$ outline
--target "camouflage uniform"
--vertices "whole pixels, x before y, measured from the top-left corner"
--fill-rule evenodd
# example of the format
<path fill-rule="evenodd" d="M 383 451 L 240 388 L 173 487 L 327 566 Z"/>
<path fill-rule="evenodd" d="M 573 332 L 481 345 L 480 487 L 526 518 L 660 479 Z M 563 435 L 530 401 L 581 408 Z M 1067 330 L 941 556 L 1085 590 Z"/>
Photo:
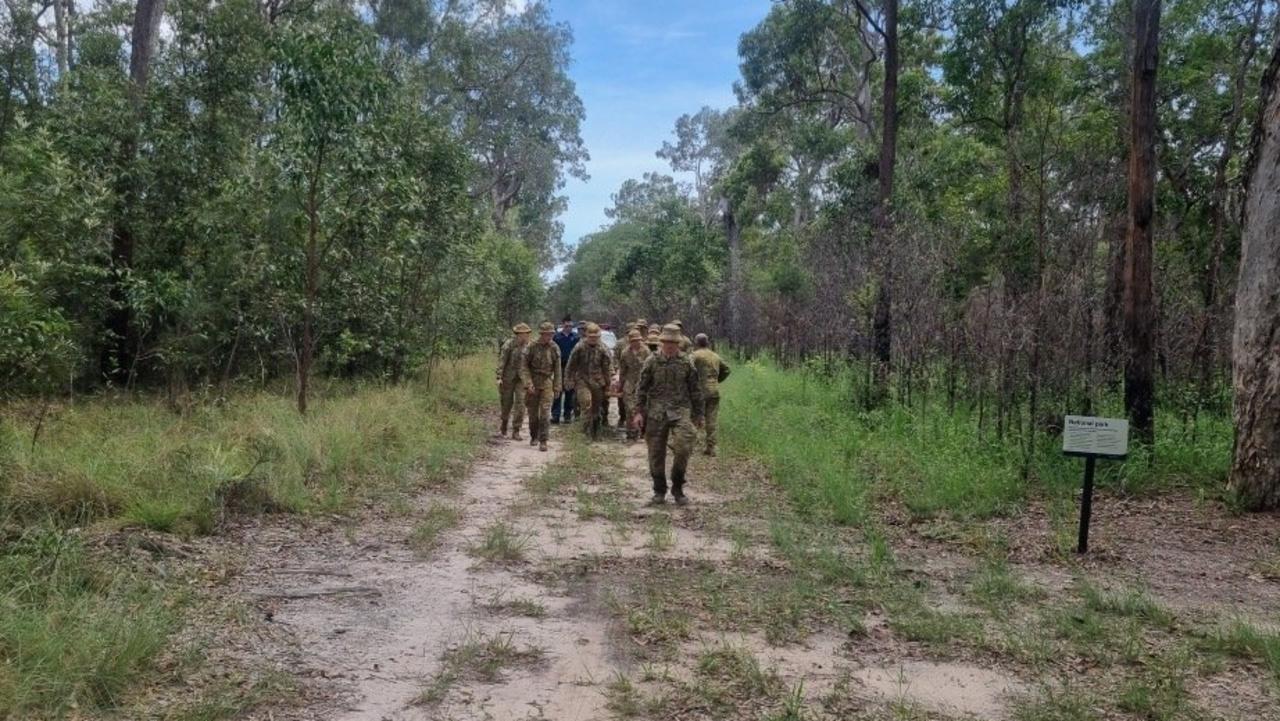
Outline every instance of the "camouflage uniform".
<path fill-rule="evenodd" d="M 578 391 L 581 399 L 581 389 L 586 389 L 590 397 L 589 402 L 585 398 L 584 431 L 588 437 L 595 439 L 601 436 L 607 416 L 607 392 L 612 379 L 613 367 L 610 351 L 598 342 L 600 330 L 593 324 L 587 327 L 587 338 L 597 338 L 595 345 L 588 340 L 575 346 L 569 357 L 565 370 L 565 389 Z"/>
<path fill-rule="evenodd" d="M 653 486 L 655 501 L 660 501 L 667 492 L 666 458 L 669 443 L 674 456 L 670 476 L 672 494 L 679 502 L 683 502 L 683 489 L 688 461 L 697 436 L 694 423 L 701 421 L 703 408 L 700 382 L 692 361 L 684 354 L 668 357 L 659 352 L 648 359 L 642 369 L 636 395 L 638 407 L 643 409 L 649 465 Z M 678 340 L 678 331 L 667 325 L 662 335 L 663 339 L 671 338 Z"/>
<path fill-rule="evenodd" d="M 639 350 L 632 350 L 629 344 L 621 352 L 619 356 L 619 373 L 626 407 L 633 410 L 640 408 L 636 397 L 642 368 L 652 353 L 644 344 L 640 345 Z M 638 430 L 628 428 L 627 437 L 634 439 L 638 434 Z"/>
<path fill-rule="evenodd" d="M 527 344 L 521 344 L 515 337 L 506 341 L 501 348 L 496 373 L 499 388 L 501 411 L 501 434 L 506 435 L 508 428 L 508 419 L 512 421 L 510 426 L 513 439 L 520 440 L 519 434 L 523 424 L 525 412 L 524 405 L 524 386 L 520 374 L 523 351 Z M 523 327 L 525 333 L 529 332 L 529 328 L 522 323 L 517 329 Z"/>
<path fill-rule="evenodd" d="M 554 398 L 560 393 L 562 385 L 561 369 L 558 346 L 549 339 L 541 338 L 527 346 L 522 354 L 520 377 L 526 389 L 526 400 L 530 423 L 530 443 L 539 442 L 541 447 L 545 449 L 549 432 L 551 405 Z M 545 332 L 551 328 L 548 322 L 539 327 Z"/>
<path fill-rule="evenodd" d="M 619 338 L 613 350 L 613 362 L 616 373 L 621 367 L 622 354 L 628 346 L 630 334 L 638 329 L 635 322 L 627 324 L 626 332 Z M 626 428 L 629 419 L 629 407 L 625 393 L 620 393 L 617 398 L 618 416 L 617 428 Z"/>
<path fill-rule="evenodd" d="M 719 395 L 719 384 L 729 376 L 730 369 L 720 356 L 709 348 L 700 348 L 692 354 L 692 360 L 698 372 L 702 385 L 704 405 L 704 422 L 706 438 L 705 454 L 713 456 L 716 454 Z"/>
<path fill-rule="evenodd" d="M 683 322 L 679 320 L 674 320 L 669 323 L 678 327 L 681 338 L 680 337 L 679 346 L 680 352 L 687 355 L 693 352 L 694 347 L 692 341 L 685 335 Z"/>

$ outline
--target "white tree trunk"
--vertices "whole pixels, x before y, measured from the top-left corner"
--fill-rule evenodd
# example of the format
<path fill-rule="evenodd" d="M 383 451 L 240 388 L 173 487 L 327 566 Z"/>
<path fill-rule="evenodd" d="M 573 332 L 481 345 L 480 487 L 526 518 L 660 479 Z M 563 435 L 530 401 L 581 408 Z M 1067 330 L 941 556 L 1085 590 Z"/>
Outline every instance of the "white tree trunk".
<path fill-rule="evenodd" d="M 1233 377 L 1236 438 L 1230 484 L 1248 508 L 1259 510 L 1280 508 L 1280 89 L 1277 76 L 1280 71 L 1280 42 L 1277 42 L 1262 88 L 1263 111 L 1255 132 L 1252 166 L 1249 173 L 1233 339 Z"/>

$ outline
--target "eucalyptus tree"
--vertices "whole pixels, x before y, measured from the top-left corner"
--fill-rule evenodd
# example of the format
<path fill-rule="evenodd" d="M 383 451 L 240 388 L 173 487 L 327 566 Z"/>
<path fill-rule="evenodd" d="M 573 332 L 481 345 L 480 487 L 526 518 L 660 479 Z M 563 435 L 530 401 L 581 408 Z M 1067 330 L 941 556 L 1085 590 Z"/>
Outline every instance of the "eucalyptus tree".
<path fill-rule="evenodd" d="M 1230 484 L 1250 509 L 1268 510 L 1280 507 L 1280 416 L 1280 38 L 1277 39 L 1262 85 L 1261 105 L 1248 172 L 1248 184 L 1233 345 L 1236 438 Z"/>
<path fill-rule="evenodd" d="M 339 194 L 345 185 L 377 170 L 366 165 L 366 149 L 376 140 L 365 132 L 375 104 L 383 101 L 385 85 L 372 32 L 351 15 L 339 10 L 323 11 L 316 19 L 291 22 L 283 29 L 279 41 L 278 80 L 280 88 L 279 126 L 273 143 L 283 182 L 300 217 L 296 252 L 292 247 L 286 257 L 300 275 L 300 337 L 296 344 L 297 405 L 300 413 L 307 411 L 309 383 L 315 350 L 315 325 L 321 282 L 340 238 L 337 227 L 354 209 Z"/>

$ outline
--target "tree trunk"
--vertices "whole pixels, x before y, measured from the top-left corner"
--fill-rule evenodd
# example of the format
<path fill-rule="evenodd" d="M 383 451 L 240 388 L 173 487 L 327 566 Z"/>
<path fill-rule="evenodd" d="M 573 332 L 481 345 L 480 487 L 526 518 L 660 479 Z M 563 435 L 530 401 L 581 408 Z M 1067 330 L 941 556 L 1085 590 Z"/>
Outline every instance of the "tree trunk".
<path fill-rule="evenodd" d="M 128 384 L 130 371 L 134 366 L 134 353 L 138 340 L 125 285 L 133 266 L 135 242 L 131 216 L 136 208 L 139 194 L 135 175 L 140 128 L 151 61 L 166 0 L 138 0 L 133 21 L 131 44 L 129 96 L 132 114 L 131 126 L 125 129 L 121 145 L 122 169 L 117 188 L 118 204 L 113 232 L 111 256 L 112 284 L 109 291 L 111 306 L 106 319 L 108 341 L 100 362 L 103 376 L 118 383 Z"/>
<path fill-rule="evenodd" d="M 58 77 L 59 83 L 65 79 L 69 70 L 70 38 L 68 12 L 68 0 L 53 0 L 53 6 L 55 21 L 56 53 L 56 61 L 58 69 Z"/>
<path fill-rule="evenodd" d="M 1236 435 L 1230 485 L 1248 508 L 1259 510 L 1280 508 L 1280 81 L 1280 43 L 1278 39 L 1262 85 L 1262 113 L 1254 134 L 1254 147 L 1248 179 L 1233 341 L 1234 412 Z"/>
<path fill-rule="evenodd" d="M 721 216 L 728 247 L 729 282 L 726 297 L 727 336 L 732 342 L 741 346 L 747 342 L 743 321 L 743 256 L 741 244 L 741 230 L 730 201 L 726 198 L 720 200 Z"/>
<path fill-rule="evenodd" d="M 1126 411 L 1138 439 L 1149 446 L 1154 442 L 1154 365 L 1153 236 L 1155 163 L 1156 81 L 1161 0 L 1135 0 L 1134 9 L 1135 42 L 1132 68 L 1129 170 L 1128 175 L 1129 221 L 1124 274 L 1124 321 L 1126 342 L 1125 369 L 1125 401 Z"/>
<path fill-rule="evenodd" d="M 883 93 L 883 122 L 879 164 L 879 183 L 876 213 L 876 247 L 881 254 L 879 286 L 876 299 L 873 326 L 873 340 L 877 367 L 876 380 L 878 393 L 882 399 L 887 391 L 887 382 L 891 361 L 892 339 L 893 222 L 892 201 L 896 153 L 896 140 L 898 117 L 896 97 L 898 80 L 898 0 L 886 0 L 884 14 L 884 52 L 885 74 Z"/>
<path fill-rule="evenodd" d="M 1199 373 L 1199 405 L 1205 405 L 1212 393 L 1214 370 L 1214 320 L 1219 306 L 1219 287 L 1225 243 L 1227 219 L 1228 170 L 1235 154 L 1237 137 L 1244 115 L 1244 98 L 1248 74 L 1258 48 L 1258 30 L 1261 23 L 1263 0 L 1255 0 L 1249 24 L 1237 47 L 1240 52 L 1240 60 L 1233 82 L 1232 104 L 1229 112 L 1220 155 L 1216 163 L 1211 200 L 1209 209 L 1212 229 L 1210 257 L 1202 288 L 1203 310 L 1193 354 Z"/>
<path fill-rule="evenodd" d="M 299 350 L 297 367 L 298 387 L 297 405 L 299 413 L 305 415 L 308 409 L 309 391 L 309 380 L 314 354 L 314 334 L 315 306 L 318 295 L 320 264 L 318 205 L 321 179 L 323 171 L 326 147 L 322 140 L 319 146 L 314 172 L 309 182 L 307 196 L 307 211 L 308 230 L 305 251 L 303 321 L 301 346 Z"/>

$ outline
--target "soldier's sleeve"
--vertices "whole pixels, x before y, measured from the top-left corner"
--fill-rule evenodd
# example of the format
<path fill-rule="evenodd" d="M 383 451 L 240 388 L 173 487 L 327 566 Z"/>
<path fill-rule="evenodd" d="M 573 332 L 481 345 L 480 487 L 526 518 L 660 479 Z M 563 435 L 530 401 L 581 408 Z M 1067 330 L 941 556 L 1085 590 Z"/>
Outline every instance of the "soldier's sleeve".
<path fill-rule="evenodd" d="M 497 380 L 501 381 L 503 371 L 507 364 L 512 347 L 511 341 L 508 341 L 501 346 L 498 358 L 498 363 L 495 374 Z"/>
<path fill-rule="evenodd" d="M 560 352 L 558 346 L 553 344 L 555 355 L 555 361 L 553 364 L 553 395 L 559 395 L 563 389 L 563 381 L 562 370 L 560 360 Z"/>
<path fill-rule="evenodd" d="M 533 387 L 532 376 L 529 366 L 529 358 L 530 350 L 533 346 L 531 344 L 525 346 L 521 351 L 521 357 L 519 365 L 519 376 L 527 391 L 532 392 Z"/>
<path fill-rule="evenodd" d="M 723 382 L 729 377 L 731 370 L 728 364 L 721 358 L 719 361 L 719 365 L 718 382 Z"/>
<path fill-rule="evenodd" d="M 692 420 L 697 421 L 703 418 L 705 412 L 702 388 L 701 377 L 693 363 L 690 361 L 686 375 L 686 383 L 691 403 L 692 416 Z"/>
<path fill-rule="evenodd" d="M 642 366 L 636 392 L 637 407 L 635 410 L 643 412 L 647 409 L 650 392 L 653 380 L 653 373 L 652 369 L 653 361 L 653 356 L 650 356 Z"/>

